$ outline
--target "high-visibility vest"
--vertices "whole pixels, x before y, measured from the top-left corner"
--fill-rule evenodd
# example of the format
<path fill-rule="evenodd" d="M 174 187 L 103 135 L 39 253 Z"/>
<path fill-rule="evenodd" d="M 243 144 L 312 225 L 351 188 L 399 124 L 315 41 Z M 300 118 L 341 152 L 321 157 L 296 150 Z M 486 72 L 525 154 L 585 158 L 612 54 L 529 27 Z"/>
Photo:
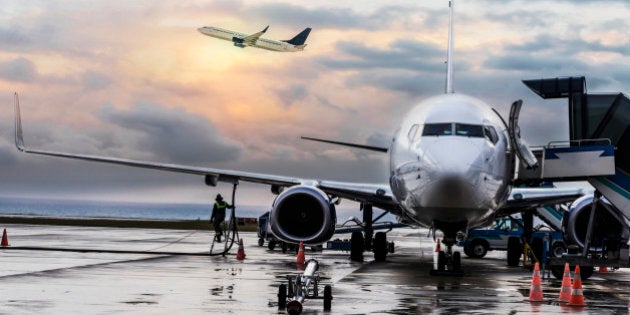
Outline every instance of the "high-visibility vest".
<path fill-rule="evenodd" d="M 215 201 L 215 205 L 219 211 L 220 210 L 226 208 L 227 208 L 227 203 L 223 202 L 222 203 L 216 202 Z"/>

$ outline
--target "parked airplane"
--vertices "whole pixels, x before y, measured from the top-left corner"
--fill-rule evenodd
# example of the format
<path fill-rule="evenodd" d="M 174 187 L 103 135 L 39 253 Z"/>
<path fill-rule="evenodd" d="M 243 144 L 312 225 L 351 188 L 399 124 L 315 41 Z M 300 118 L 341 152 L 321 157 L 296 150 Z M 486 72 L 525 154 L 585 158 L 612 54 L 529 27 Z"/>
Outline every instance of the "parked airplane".
<path fill-rule="evenodd" d="M 243 48 L 250 46 L 274 51 L 289 52 L 302 51 L 306 46 L 305 42 L 312 28 L 307 28 L 291 39 L 280 41 L 266 39 L 260 37 L 268 30 L 269 26 L 266 27 L 261 31 L 257 33 L 249 35 L 216 27 L 208 26 L 198 28 L 199 32 L 205 35 L 234 42 L 234 46 Z"/>
<path fill-rule="evenodd" d="M 329 240 L 334 233 L 336 220 L 335 204 L 341 197 L 362 203 L 364 210 L 370 209 L 370 221 L 372 206 L 385 210 L 399 217 L 401 222 L 442 230 L 447 250 L 439 255 L 439 269 L 461 270 L 461 254 L 451 251 L 458 233 L 488 222 L 498 215 L 530 206 L 574 200 L 582 194 L 580 190 L 568 190 L 512 188 L 517 160 L 535 168 L 537 162 L 532 153 L 520 140 L 518 117 L 521 101 L 514 102 L 508 125 L 494 109 L 481 100 L 454 92 L 453 77 L 453 6 L 450 5 L 446 93 L 422 101 L 403 117 L 402 123 L 387 148 L 318 139 L 313 140 L 383 152 L 389 155 L 390 183 L 373 184 L 301 179 L 292 177 L 191 166 L 159 163 L 116 158 L 27 149 L 23 140 L 19 104 L 16 93 L 15 108 L 15 139 L 18 150 L 28 153 L 116 164 L 174 172 L 203 175 L 207 185 L 214 186 L 219 182 L 236 183 L 243 181 L 270 185 L 272 192 L 278 195 L 272 205 L 268 229 L 279 239 L 291 243 L 319 244 Z M 387 248 L 385 233 L 376 233 L 373 251 L 377 260 L 385 259 Z M 352 248 L 363 248 L 362 236 L 353 241 Z M 256 44 L 241 36 L 239 44 Z"/>

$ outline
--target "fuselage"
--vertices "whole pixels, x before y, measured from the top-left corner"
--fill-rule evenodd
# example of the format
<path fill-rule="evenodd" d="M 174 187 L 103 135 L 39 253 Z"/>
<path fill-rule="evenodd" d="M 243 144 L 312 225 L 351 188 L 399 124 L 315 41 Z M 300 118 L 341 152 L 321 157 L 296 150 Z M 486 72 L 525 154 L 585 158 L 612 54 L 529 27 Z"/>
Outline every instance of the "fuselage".
<path fill-rule="evenodd" d="M 465 95 L 450 93 L 427 99 L 415 106 L 405 117 L 390 146 L 390 186 L 395 197 L 399 202 L 406 218 L 424 226 L 432 227 L 453 235 L 458 231 L 479 225 L 489 218 L 492 212 L 504 204 L 510 192 L 510 183 L 514 161 L 509 151 L 509 140 L 506 127 L 499 116 L 490 106 L 479 100 Z"/>
<path fill-rule="evenodd" d="M 242 33 L 211 26 L 206 26 L 204 27 L 198 28 L 198 31 L 203 34 L 208 36 L 234 42 L 234 45 L 242 48 L 250 46 L 274 51 L 285 52 L 303 51 L 305 45 L 294 45 L 283 41 L 271 40 L 263 38 L 258 38 L 251 43 L 242 40 L 249 35 Z"/>

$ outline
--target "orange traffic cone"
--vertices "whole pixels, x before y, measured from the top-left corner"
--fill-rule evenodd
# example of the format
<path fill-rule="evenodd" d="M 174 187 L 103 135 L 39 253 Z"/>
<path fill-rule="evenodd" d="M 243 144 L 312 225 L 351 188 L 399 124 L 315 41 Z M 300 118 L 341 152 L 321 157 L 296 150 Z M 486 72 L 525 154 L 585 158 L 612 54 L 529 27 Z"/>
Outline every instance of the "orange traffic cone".
<path fill-rule="evenodd" d="M 598 272 L 601 273 L 608 273 L 608 269 L 607 266 L 601 266 L 598 268 Z"/>
<path fill-rule="evenodd" d="M 304 246 L 303 242 L 300 242 L 297 256 L 296 261 L 297 264 L 303 264 L 305 263 L 305 259 Z"/>
<path fill-rule="evenodd" d="M 244 260 L 246 256 L 244 252 L 243 242 L 242 239 L 239 239 L 239 246 L 236 257 L 237 260 Z"/>
<path fill-rule="evenodd" d="M 576 265 L 574 272 L 574 276 L 572 286 L 571 295 L 569 300 L 568 305 L 573 306 L 578 306 L 582 307 L 586 306 L 583 294 L 581 278 L 579 265 Z"/>
<path fill-rule="evenodd" d="M 530 292 L 528 300 L 531 302 L 540 302 L 544 301 L 541 284 L 542 286 L 540 274 L 539 263 L 536 263 L 534 269 L 531 286 L 530 287 Z"/>
<path fill-rule="evenodd" d="M 9 246 L 7 234 L 6 229 L 4 229 L 0 246 L 3 247 Z"/>
<path fill-rule="evenodd" d="M 570 272 L 570 268 L 568 263 L 565 263 L 564 273 L 561 287 L 560 294 L 558 300 L 560 302 L 568 302 L 570 298 L 571 294 L 571 283 Z"/>
<path fill-rule="evenodd" d="M 435 252 L 440 252 L 441 250 L 440 241 L 439 237 L 437 240 L 437 244 L 435 250 Z"/>

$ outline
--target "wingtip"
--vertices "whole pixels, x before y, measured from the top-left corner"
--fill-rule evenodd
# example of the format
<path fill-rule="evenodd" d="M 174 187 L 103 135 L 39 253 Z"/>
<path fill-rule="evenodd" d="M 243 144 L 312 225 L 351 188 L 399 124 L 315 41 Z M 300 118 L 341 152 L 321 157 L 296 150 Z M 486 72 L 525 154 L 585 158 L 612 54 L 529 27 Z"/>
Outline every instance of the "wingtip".
<path fill-rule="evenodd" d="M 25 150 L 21 121 L 20 109 L 19 104 L 19 99 L 18 94 L 16 91 L 14 94 L 14 103 L 15 125 L 15 142 L 16 148 L 20 151 L 24 152 Z"/>

